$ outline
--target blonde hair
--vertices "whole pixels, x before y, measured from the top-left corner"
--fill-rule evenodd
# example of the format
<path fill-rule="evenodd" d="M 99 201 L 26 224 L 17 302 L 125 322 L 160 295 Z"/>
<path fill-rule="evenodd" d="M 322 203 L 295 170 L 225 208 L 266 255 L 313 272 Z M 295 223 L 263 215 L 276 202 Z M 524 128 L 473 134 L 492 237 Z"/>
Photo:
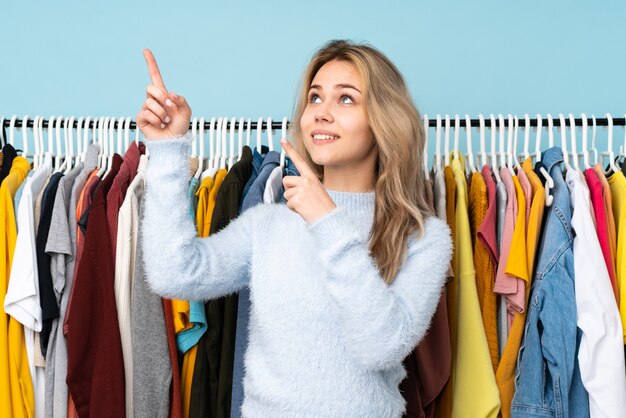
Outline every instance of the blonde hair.
<path fill-rule="evenodd" d="M 403 77 L 395 66 L 384 54 L 367 44 L 358 44 L 345 40 L 331 40 L 316 52 L 304 72 L 301 82 L 302 88 L 296 101 L 289 134 L 295 141 L 295 147 L 317 174 L 319 179 L 323 181 L 323 167 L 314 163 L 305 147 L 300 125 L 300 120 L 308 101 L 308 90 L 317 72 L 325 63 L 336 60 L 352 63 L 362 77 L 364 102 L 370 127 L 377 144 L 378 152 L 376 172 L 374 221 L 369 236 L 369 251 L 386 283 L 391 285 L 406 258 L 409 235 L 416 232 L 418 239 L 423 235 L 425 217 L 432 214 L 425 197 L 426 183 L 421 165 L 425 134 L 421 117 L 411 98 Z"/>

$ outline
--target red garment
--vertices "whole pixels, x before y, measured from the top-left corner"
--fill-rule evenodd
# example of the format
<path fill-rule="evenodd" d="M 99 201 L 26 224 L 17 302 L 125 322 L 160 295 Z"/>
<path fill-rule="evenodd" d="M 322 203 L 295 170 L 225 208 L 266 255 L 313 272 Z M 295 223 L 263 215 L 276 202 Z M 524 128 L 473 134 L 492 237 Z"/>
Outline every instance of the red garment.
<path fill-rule="evenodd" d="M 111 252 L 110 238 L 106 216 L 106 196 L 123 160 L 119 155 L 115 153 L 110 172 L 96 189 L 89 210 L 88 226 L 84 239 L 84 250 L 75 276 L 72 309 L 66 314 L 68 363 L 67 380 L 68 388 L 80 417 L 125 417 L 125 380 L 123 359 L 114 291 L 114 283 L 113 256 Z"/>
<path fill-rule="evenodd" d="M 145 144 L 140 142 L 138 146 L 133 140 L 123 158 L 123 162 L 118 173 L 115 177 L 110 190 L 107 196 L 107 216 L 109 227 L 110 238 L 112 247 L 112 253 L 115 258 L 116 252 L 116 241 L 117 235 L 119 210 L 122 205 L 128 188 L 137 173 L 140 156 L 145 153 Z"/>
<path fill-rule="evenodd" d="M 452 361 L 452 356 L 449 331 L 446 288 L 444 288 L 429 329 L 424 337 L 414 350 L 403 362 L 407 375 L 400 385 L 400 389 L 407 403 L 404 417 L 417 418 L 433 418 L 435 413 L 436 398 L 440 395 L 449 379 Z"/>
<path fill-rule="evenodd" d="M 585 177 L 590 191 L 591 199 L 594 210 L 594 214 L 596 219 L 597 233 L 600 245 L 616 299 L 618 298 L 618 293 L 615 270 L 612 261 L 610 246 L 610 240 L 608 230 L 608 226 L 605 209 L 605 201 L 603 195 L 603 189 L 602 184 L 598 178 L 596 173 L 592 167 L 585 171 Z"/>
<path fill-rule="evenodd" d="M 170 418 L 182 418 L 182 407 L 181 390 L 180 371 L 178 359 L 178 354 L 176 342 L 176 338 L 171 300 L 163 298 L 163 304 L 165 321 L 167 333 L 172 373 L 172 384 L 170 388 Z"/>

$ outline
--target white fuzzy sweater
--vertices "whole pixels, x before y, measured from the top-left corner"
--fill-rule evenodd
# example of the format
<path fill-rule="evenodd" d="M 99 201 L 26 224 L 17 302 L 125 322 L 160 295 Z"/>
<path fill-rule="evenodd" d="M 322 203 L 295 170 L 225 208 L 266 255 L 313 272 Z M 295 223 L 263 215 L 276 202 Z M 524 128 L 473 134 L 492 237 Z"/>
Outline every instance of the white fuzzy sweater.
<path fill-rule="evenodd" d="M 424 236 L 418 240 L 412 237 L 409 243 L 408 258 L 392 285 L 385 284 L 368 252 L 367 239 L 374 215 L 374 193 L 355 193 L 328 191 L 338 207 L 311 225 L 283 204 L 258 205 L 246 211 L 219 232 L 207 238 L 197 238 L 193 222 L 188 214 L 187 188 L 189 180 L 188 155 L 191 140 L 188 136 L 147 142 L 150 158 L 146 174 L 145 204 L 141 226 L 145 268 L 150 286 L 163 297 L 196 300 L 218 298 L 249 286 L 251 299 L 249 342 L 245 356 L 244 401 L 241 414 L 246 417 L 401 417 L 406 404 L 399 390 L 399 384 L 406 374 L 402 362 L 424 335 L 436 308 L 451 255 L 452 245 L 448 225 L 435 218 L 426 219 Z"/>

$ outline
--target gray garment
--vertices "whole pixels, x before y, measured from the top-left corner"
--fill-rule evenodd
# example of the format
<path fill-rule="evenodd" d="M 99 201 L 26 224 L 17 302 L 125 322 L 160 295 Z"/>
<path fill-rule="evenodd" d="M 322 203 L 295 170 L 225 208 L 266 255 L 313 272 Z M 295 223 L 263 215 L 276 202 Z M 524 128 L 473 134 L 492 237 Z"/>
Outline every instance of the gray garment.
<path fill-rule="evenodd" d="M 68 388 L 66 383 L 67 371 L 67 348 L 63 325 L 73 284 L 76 246 L 76 206 L 81 192 L 91 171 L 96 167 L 99 150 L 99 145 L 91 144 L 87 150 L 84 163 L 80 163 L 66 176 L 61 179 L 56 195 L 48 240 L 46 244 L 46 252 L 51 255 L 51 271 L 55 293 L 59 307 L 59 317 L 53 321 L 47 352 L 45 374 L 45 418 L 67 418 Z"/>
<path fill-rule="evenodd" d="M 241 408 L 243 404 L 244 394 L 243 388 L 244 368 L 244 353 L 249 341 L 248 331 L 250 304 L 250 295 L 249 288 L 245 287 L 239 293 L 236 332 L 233 374 L 231 405 L 231 418 L 237 417 L 241 417 Z M 279 167 L 280 155 L 277 151 L 269 151 L 265 156 L 257 177 L 252 184 L 244 197 L 241 209 L 242 213 L 255 205 L 263 203 L 264 190 L 269 177 L 272 172 Z"/>
<path fill-rule="evenodd" d="M 143 263 L 143 248 L 137 244 L 134 275 L 132 280 L 131 299 L 131 338 L 133 362 L 133 390 L 134 418 L 144 417 L 148 418 L 169 417 L 170 387 L 172 375 L 163 305 L 161 297 L 154 293 L 148 285 Z M 143 212 L 143 202 L 139 200 L 137 219 L 141 219 L 141 212 Z M 138 226 L 138 243 L 141 239 L 142 228 L 141 222 Z"/>
<path fill-rule="evenodd" d="M 499 253 L 501 249 L 501 244 L 504 228 L 504 224 L 507 202 L 507 193 L 506 186 L 502 180 L 496 184 L 496 196 L 497 218 L 496 231 L 498 247 Z M 497 326 L 499 353 L 499 357 L 501 357 L 508 337 L 507 312 L 506 298 L 501 296 L 498 297 Z"/>
<path fill-rule="evenodd" d="M 434 203 L 436 216 L 443 221 L 447 221 L 446 204 L 446 194 L 445 175 L 442 169 L 435 174 L 434 179 Z"/>

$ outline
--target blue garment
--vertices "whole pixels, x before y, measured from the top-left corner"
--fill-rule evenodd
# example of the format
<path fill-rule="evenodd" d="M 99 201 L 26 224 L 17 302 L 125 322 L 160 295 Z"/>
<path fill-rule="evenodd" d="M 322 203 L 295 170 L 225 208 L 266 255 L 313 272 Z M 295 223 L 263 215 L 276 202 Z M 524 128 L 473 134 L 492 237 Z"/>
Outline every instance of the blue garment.
<path fill-rule="evenodd" d="M 189 301 L 190 309 L 190 314 L 189 321 L 193 327 L 176 334 L 176 341 L 178 349 L 181 353 L 185 353 L 195 345 L 196 345 L 202 336 L 206 332 L 207 326 L 207 322 L 205 309 L 203 301 Z M 195 221 L 198 200 L 197 202 L 196 192 L 201 182 L 196 178 L 192 176 L 188 189 L 188 198 L 190 202 L 189 211 L 190 218 Z"/>
<path fill-rule="evenodd" d="M 300 175 L 295 165 L 291 160 L 286 157 L 284 162 L 285 164 L 283 173 L 283 177 L 286 176 L 298 176 Z M 287 201 L 284 197 L 284 186 L 281 186 L 281 190 L 279 203 L 284 203 L 286 205 Z"/>
<path fill-rule="evenodd" d="M 231 418 L 241 416 L 241 408 L 244 396 L 243 389 L 244 359 L 245 349 L 248 343 L 248 332 L 250 301 L 249 288 L 246 287 L 239 292 L 236 332 L 233 377 L 233 384 L 231 404 Z M 263 194 L 268 177 L 275 167 L 278 167 L 280 160 L 280 154 L 276 151 L 268 151 L 260 166 L 255 180 L 248 189 L 247 194 L 242 198 L 241 213 L 254 206 L 263 203 Z M 258 153 L 255 149 L 253 160 L 257 158 Z"/>
<path fill-rule="evenodd" d="M 260 154 L 255 146 L 252 150 L 253 154 L 252 165 L 252 172 L 250 177 L 248 181 L 244 187 L 241 197 L 239 207 L 239 213 L 241 213 L 244 200 L 250 188 L 256 179 L 260 171 L 263 162 L 265 157 L 269 151 L 269 147 L 262 144 L 261 148 L 261 152 Z"/>
<path fill-rule="evenodd" d="M 571 212 L 569 195 L 560 166 L 563 160 L 561 148 L 551 147 L 542 154 L 542 163 L 553 179 L 556 186 L 552 190 L 553 202 L 544 215 L 544 226 L 537 254 L 537 265 L 532 284 L 524 338 L 520 348 L 515 383 L 516 388 L 511 408 L 511 417 L 589 417 L 588 395 L 582 383 L 577 358 L 582 333 L 576 324 L 576 305 L 574 283 L 573 238 L 571 226 Z"/>

